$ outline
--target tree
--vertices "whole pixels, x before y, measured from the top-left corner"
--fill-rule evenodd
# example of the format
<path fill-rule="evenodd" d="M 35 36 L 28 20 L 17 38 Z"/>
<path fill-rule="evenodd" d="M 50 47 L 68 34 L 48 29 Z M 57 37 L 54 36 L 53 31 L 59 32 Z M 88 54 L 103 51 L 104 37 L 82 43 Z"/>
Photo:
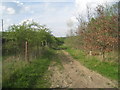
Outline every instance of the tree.
<path fill-rule="evenodd" d="M 46 46 L 51 47 L 54 42 L 54 37 L 51 33 L 51 32 L 48 28 L 47 29 L 45 25 L 40 25 L 37 23 L 33 21 L 31 22 L 27 20 L 28 21 L 24 21 L 22 24 L 18 25 L 13 25 L 9 27 L 7 31 L 5 36 L 4 36 L 7 41 L 4 44 L 5 47 L 3 47 L 8 49 L 6 50 L 10 50 L 7 52 L 11 53 L 9 52 L 14 52 L 16 55 L 17 53 L 23 56 L 27 61 L 29 60 L 29 56 L 36 56 L 34 57 L 40 56 L 40 53 L 44 51 L 40 49 L 44 49 L 45 47 Z"/>
<path fill-rule="evenodd" d="M 96 49 L 101 51 L 103 56 L 103 60 L 104 58 L 104 56 L 105 52 L 113 50 L 113 48 L 115 48 L 117 46 L 118 42 L 118 28 L 117 24 L 118 26 L 118 20 L 117 22 L 118 16 L 116 15 L 111 16 L 109 15 L 110 16 L 107 15 L 106 17 L 103 11 L 103 7 L 100 7 L 100 10 L 98 7 L 98 12 L 99 16 L 95 19 L 92 19 L 88 24 L 86 34 L 87 37 L 85 39 L 87 47 L 88 47 L 93 50 L 97 50 Z"/>
<path fill-rule="evenodd" d="M 112 4 L 114 5 L 104 7 L 106 6 L 98 5 L 96 8 L 96 13 L 97 13 L 96 17 L 93 18 L 89 10 L 88 13 L 88 17 L 89 21 L 86 21 L 82 19 L 81 15 L 78 15 L 77 19 L 78 21 L 78 26 L 77 31 L 75 36 L 73 36 L 69 37 L 67 41 L 68 45 L 70 44 L 71 46 L 76 48 L 76 47 L 88 52 L 94 51 L 101 52 L 104 60 L 105 56 L 105 52 L 108 52 L 112 51 L 117 50 L 118 46 L 118 34 L 119 36 L 118 27 L 118 13 L 114 10 L 118 10 L 116 4 Z"/>

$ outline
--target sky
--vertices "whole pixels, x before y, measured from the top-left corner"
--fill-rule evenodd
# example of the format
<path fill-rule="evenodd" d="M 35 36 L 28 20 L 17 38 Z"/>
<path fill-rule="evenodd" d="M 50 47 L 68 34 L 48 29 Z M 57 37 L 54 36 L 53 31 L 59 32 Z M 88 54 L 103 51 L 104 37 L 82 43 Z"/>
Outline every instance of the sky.
<path fill-rule="evenodd" d="M 15 24 L 18 24 L 26 20 L 35 20 L 33 21 L 37 22 L 42 25 L 45 25 L 51 30 L 53 35 L 57 37 L 65 37 L 68 32 L 70 28 L 71 27 L 75 27 L 75 23 L 77 23 L 76 17 L 78 14 L 78 13 L 83 15 L 83 18 L 85 18 L 87 10 L 86 7 L 86 5 L 93 8 L 98 4 L 102 4 L 108 2 L 119 2 L 116 0 L 3 0 L 1 4 L 0 2 L 0 18 L 3 19 L 4 23 L 4 30 L 7 30 L 8 26 Z M 0 27 L 1 32 L 2 31 L 1 29 L 1 25 Z M 1 21 L 0 23 L 1 24 Z"/>

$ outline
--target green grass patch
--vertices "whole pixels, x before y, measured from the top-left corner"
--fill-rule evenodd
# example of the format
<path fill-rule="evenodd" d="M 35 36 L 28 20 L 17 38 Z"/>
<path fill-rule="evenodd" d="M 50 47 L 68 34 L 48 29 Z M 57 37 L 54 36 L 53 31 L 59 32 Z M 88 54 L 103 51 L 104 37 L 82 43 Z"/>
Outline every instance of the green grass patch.
<path fill-rule="evenodd" d="M 31 61 L 31 63 L 25 62 L 27 61 L 19 60 L 15 60 L 15 59 L 7 61 L 8 60 L 3 60 L 3 88 L 48 88 L 50 87 L 49 76 L 48 68 L 55 55 L 55 51 L 51 50 L 48 50 L 46 53 L 45 51 L 43 56 L 38 58 Z"/>
<path fill-rule="evenodd" d="M 24 61 L 20 63 L 21 62 L 16 61 L 16 63 L 12 62 L 6 66 L 8 68 L 2 68 L 5 69 L 5 73 L 3 70 L 3 87 L 12 88 L 10 87 L 15 88 L 29 88 L 27 87 L 32 88 L 39 87 L 39 88 L 43 87 L 42 88 L 50 87 L 49 86 L 47 82 L 49 81 L 46 81 L 47 79 L 47 77 L 45 81 L 45 79 L 44 75 L 47 71 L 48 67 L 50 63 L 50 60 L 48 59 L 39 59 L 35 60 L 30 63 L 23 64 L 21 63 L 25 63 Z M 21 66 L 17 66 L 18 62 Z M 39 82 L 39 84 L 36 83 Z"/>
<path fill-rule="evenodd" d="M 1 61 L 2 58 L 0 56 L 0 87 L 2 87 L 2 59 Z"/>
<path fill-rule="evenodd" d="M 76 49 L 72 49 L 68 48 L 66 51 L 75 59 L 81 62 L 82 64 L 90 69 L 95 71 L 109 78 L 114 80 L 118 80 L 118 64 L 116 63 L 102 62 L 96 57 L 94 56 L 90 56 L 84 55 L 86 54 L 82 51 Z"/>
<path fill-rule="evenodd" d="M 65 56 L 64 55 L 61 51 L 57 51 L 57 57 L 55 58 L 54 59 L 56 63 L 56 64 L 60 70 L 63 70 L 64 68 L 61 60 L 63 59 L 61 57 Z"/>

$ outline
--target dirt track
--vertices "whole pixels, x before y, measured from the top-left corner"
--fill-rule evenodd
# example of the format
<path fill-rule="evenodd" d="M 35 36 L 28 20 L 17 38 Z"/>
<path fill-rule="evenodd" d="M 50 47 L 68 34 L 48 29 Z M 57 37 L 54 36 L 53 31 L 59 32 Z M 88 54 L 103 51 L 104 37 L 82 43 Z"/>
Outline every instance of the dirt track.
<path fill-rule="evenodd" d="M 51 78 L 51 84 L 52 82 L 51 88 L 58 88 L 56 87 L 61 88 L 110 88 L 117 87 L 117 84 L 114 80 L 114 82 L 110 80 L 95 72 L 90 70 L 84 66 L 82 65 L 77 61 L 72 58 L 68 53 L 63 50 L 63 51 L 60 52 L 64 54 L 63 55 L 59 55 L 60 59 L 61 57 L 62 59 L 61 61 L 64 68 L 65 69 L 60 69 L 56 66 L 54 65 L 54 61 L 49 68 L 50 71 L 52 71 Z"/>

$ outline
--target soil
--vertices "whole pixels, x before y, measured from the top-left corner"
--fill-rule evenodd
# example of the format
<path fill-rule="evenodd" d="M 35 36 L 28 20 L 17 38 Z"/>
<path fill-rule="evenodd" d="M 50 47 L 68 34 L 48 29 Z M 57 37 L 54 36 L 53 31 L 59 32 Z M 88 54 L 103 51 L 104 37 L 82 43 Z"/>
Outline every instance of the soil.
<path fill-rule="evenodd" d="M 61 59 L 62 66 L 63 64 L 63 69 L 59 69 L 59 68 L 57 65 L 56 66 L 54 61 L 50 66 L 49 69 L 52 73 L 51 74 L 51 80 L 50 80 L 52 84 L 51 83 L 51 88 L 110 88 L 117 87 L 118 83 L 115 81 L 109 79 L 103 76 L 98 73 L 87 68 L 81 64 L 76 60 L 73 59 L 66 51 L 62 50 L 62 56 L 60 53 L 59 57 L 63 59 Z"/>

